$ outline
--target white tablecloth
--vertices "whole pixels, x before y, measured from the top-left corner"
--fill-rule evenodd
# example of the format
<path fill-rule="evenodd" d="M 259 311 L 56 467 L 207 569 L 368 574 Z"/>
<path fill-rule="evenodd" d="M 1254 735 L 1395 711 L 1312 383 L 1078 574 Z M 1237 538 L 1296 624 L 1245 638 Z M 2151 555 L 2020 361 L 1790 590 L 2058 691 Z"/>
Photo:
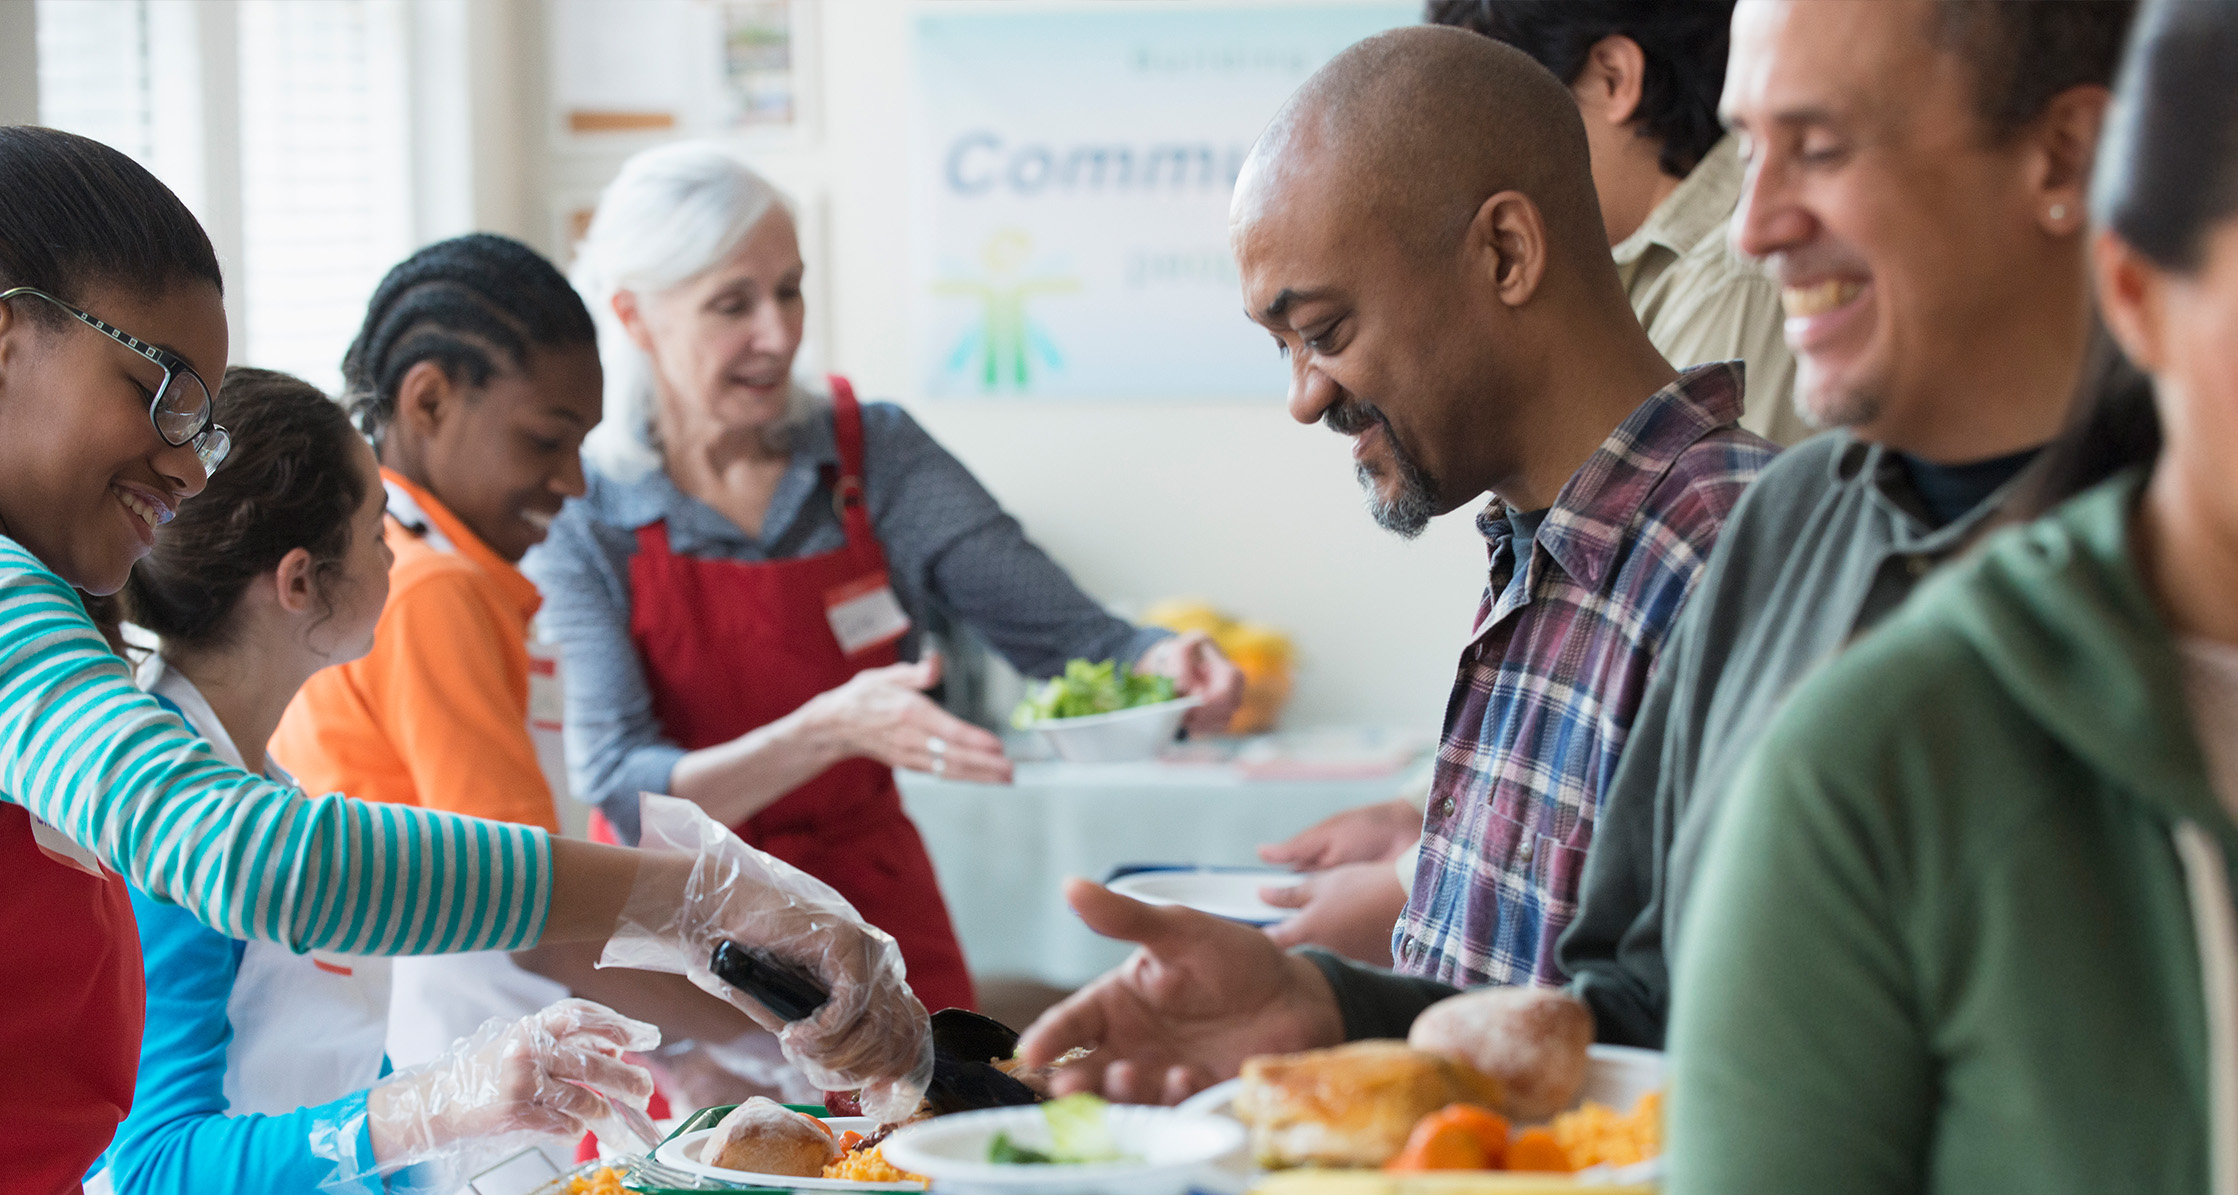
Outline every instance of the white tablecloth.
<path fill-rule="evenodd" d="M 1060 881 L 1074 874 L 1100 880 L 1117 865 L 1149 863 L 1256 865 L 1256 846 L 1281 840 L 1341 809 L 1392 798 L 1403 780 L 1399 774 L 1340 780 L 1250 779 L 1233 765 L 1160 762 L 1094 765 L 1044 762 L 1018 764 L 1012 786 L 963 784 L 905 772 L 899 776 L 905 807 L 925 839 L 973 973 L 1028 977 L 1060 987 L 1077 987 L 1119 963 L 1131 948 L 1091 933 L 1062 901 Z"/>

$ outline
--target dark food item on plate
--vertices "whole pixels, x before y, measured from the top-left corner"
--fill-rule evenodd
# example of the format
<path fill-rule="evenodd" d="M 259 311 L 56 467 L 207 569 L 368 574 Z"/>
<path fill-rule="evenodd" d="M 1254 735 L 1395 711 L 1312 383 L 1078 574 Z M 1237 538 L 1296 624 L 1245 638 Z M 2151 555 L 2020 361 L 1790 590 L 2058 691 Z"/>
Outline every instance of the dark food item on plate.
<path fill-rule="evenodd" d="M 717 1131 L 702 1148 L 701 1159 L 712 1166 L 748 1172 L 803 1177 L 821 1177 L 825 1166 L 842 1154 L 830 1129 L 817 1118 L 793 1111 L 765 1097 L 755 1097 L 731 1110 L 717 1125 Z"/>
<path fill-rule="evenodd" d="M 997 1069 L 1017 1080 L 1045 1101 L 1052 1098 L 1053 1081 L 1062 1069 L 1092 1053 L 1087 1048 L 1075 1048 L 1060 1056 L 1052 1064 L 1040 1067 L 1028 1067 L 1015 1058 L 994 1063 Z"/>
<path fill-rule="evenodd" d="M 1271 1168 L 1313 1164 L 1346 1167 L 1379 1167 L 1400 1153 L 1416 1124 L 1431 1113 L 1456 1102 L 1495 1108 L 1504 1104 L 1500 1082 L 1465 1065 L 1394 1041 L 1364 1041 L 1327 1049 L 1245 1060 L 1234 1112 L 1249 1126 L 1254 1150 L 1261 1164 Z"/>
<path fill-rule="evenodd" d="M 754 999 L 787 1023 L 807 1019 L 829 1000 L 829 991 L 812 975 L 797 965 L 780 959 L 761 949 L 741 946 L 728 940 L 716 944 L 709 966 L 716 976 Z"/>

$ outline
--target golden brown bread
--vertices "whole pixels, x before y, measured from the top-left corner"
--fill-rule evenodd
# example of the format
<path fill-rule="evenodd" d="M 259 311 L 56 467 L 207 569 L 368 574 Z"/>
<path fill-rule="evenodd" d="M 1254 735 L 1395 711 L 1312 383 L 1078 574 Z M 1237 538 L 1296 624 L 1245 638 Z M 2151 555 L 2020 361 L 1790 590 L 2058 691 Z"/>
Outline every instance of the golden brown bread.
<path fill-rule="evenodd" d="M 1587 1006 L 1556 989 L 1504 987 L 1477 989 L 1441 1001 L 1418 1016 L 1409 1032 L 1408 1045 L 1466 1064 L 1500 1082 L 1508 1101 L 1497 1109 L 1520 1122 L 1543 1121 L 1573 1104 L 1583 1084 L 1595 1026 Z"/>
<path fill-rule="evenodd" d="M 793 1111 L 765 1097 L 756 1097 L 734 1108 L 717 1124 L 717 1133 L 702 1147 L 701 1158 L 706 1164 L 735 1170 L 800 1177 L 821 1177 L 825 1165 L 841 1155 L 829 1129 L 815 1118 Z"/>
<path fill-rule="evenodd" d="M 1497 1082 L 1465 1065 L 1392 1041 L 1365 1041 L 1323 1050 L 1245 1060 L 1235 1110 L 1250 1128 L 1255 1153 L 1264 1167 L 1311 1165 L 1379 1167 L 1400 1151 L 1417 1120 L 1456 1101 L 1496 1108 L 1502 1096 Z"/>

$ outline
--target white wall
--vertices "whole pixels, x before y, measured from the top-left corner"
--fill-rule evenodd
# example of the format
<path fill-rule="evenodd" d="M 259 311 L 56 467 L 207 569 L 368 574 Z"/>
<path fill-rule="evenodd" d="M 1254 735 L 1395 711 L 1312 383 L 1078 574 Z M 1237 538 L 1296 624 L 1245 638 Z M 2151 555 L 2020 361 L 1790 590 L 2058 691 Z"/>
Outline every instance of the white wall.
<path fill-rule="evenodd" d="M 1042 544 L 1100 599 L 1129 608 L 1166 596 L 1197 596 L 1293 633 L 1303 654 L 1290 725 L 1347 722 L 1435 730 L 1484 577 L 1484 548 L 1465 511 L 1439 521 L 1418 542 L 1404 543 L 1374 527 L 1362 510 L 1344 439 L 1288 420 L 1275 392 L 1259 404 L 1093 403 L 920 399 L 909 372 L 905 113 L 913 95 L 907 48 L 912 0 L 826 0 L 821 11 L 820 129 L 805 147 L 760 149 L 752 156 L 774 179 L 807 199 L 823 243 L 804 246 L 812 270 L 810 318 L 824 321 L 822 353 L 866 395 L 897 398 L 969 465 Z M 542 227 L 557 229 L 560 207 L 594 191 L 624 155 L 553 154 L 542 116 L 525 132 L 547 156 L 528 165 L 553 206 Z M 1237 314 L 1238 336 L 1261 336 Z"/>
<path fill-rule="evenodd" d="M 0 124 L 27 124 L 38 122 L 38 96 L 36 41 L 36 5 L 29 0 L 9 0 L 0 3 Z"/>

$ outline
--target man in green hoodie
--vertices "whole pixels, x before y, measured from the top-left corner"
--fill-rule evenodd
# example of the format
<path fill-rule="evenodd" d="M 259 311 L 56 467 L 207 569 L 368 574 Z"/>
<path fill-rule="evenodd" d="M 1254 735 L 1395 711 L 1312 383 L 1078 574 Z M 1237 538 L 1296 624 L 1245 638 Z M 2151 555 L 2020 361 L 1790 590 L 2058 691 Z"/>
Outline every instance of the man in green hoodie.
<path fill-rule="evenodd" d="M 2153 0 L 2140 20 L 2092 189 L 2094 271 L 2107 324 L 2154 383 L 2151 405 L 2107 404 L 2055 451 L 2106 455 L 2109 442 L 2144 447 L 2167 431 L 2150 469 L 2129 468 L 2038 521 L 2000 533 L 1919 592 L 1896 615 L 1798 687 L 1738 772 L 1708 845 L 1677 956 L 1671 1032 L 1667 1195 L 2099 1195 L 2103 1192 L 2238 1195 L 2238 908 L 2231 897 L 2238 836 L 2238 363 L 2238 96 L 2238 4 Z"/>

